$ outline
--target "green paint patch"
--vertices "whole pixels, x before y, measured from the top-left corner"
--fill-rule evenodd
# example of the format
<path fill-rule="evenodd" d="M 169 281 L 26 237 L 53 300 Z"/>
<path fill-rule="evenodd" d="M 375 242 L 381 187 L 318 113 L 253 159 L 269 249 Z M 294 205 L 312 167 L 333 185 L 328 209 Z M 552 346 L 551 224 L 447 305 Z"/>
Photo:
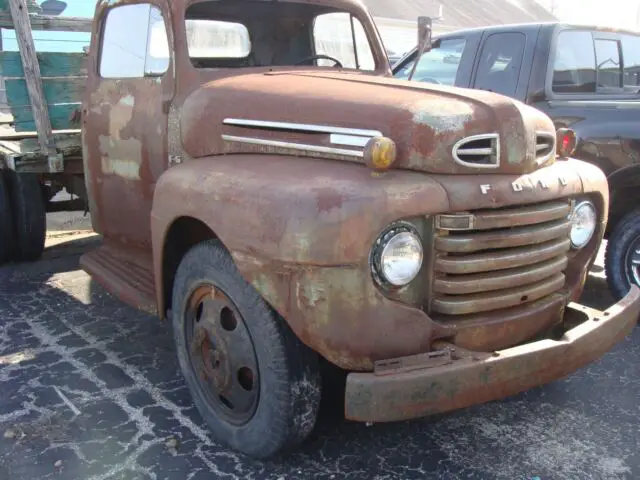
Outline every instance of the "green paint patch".
<path fill-rule="evenodd" d="M 42 78 L 42 84 L 44 93 L 47 104 L 52 105 L 74 103 L 81 103 L 85 87 L 86 81 L 86 77 L 79 77 L 77 78 Z M 27 87 L 26 81 L 22 79 L 5 80 L 7 98 L 10 106 L 15 107 L 30 105 L 30 99 Z"/>
<path fill-rule="evenodd" d="M 85 89 L 87 70 L 86 64 L 87 58 L 84 53 L 69 53 L 39 52 L 37 56 L 41 72 L 43 90 L 53 130 L 77 129 L 80 123 L 70 121 L 74 113 L 80 109 Z M 0 52 L 0 73 L 5 79 L 6 92 L 8 105 L 14 118 L 16 132 L 36 131 L 35 122 L 33 117 L 31 103 L 26 82 L 24 78 L 24 70 L 19 52 Z"/>
<path fill-rule="evenodd" d="M 42 77 L 62 77 L 87 76 L 87 56 L 83 53 L 38 52 L 36 53 Z M 24 77 L 24 71 L 20 54 L 19 52 L 0 52 L 0 74 L 5 77 Z"/>
<path fill-rule="evenodd" d="M 82 77 L 68 78 L 42 78 L 42 84 L 52 129 L 59 130 L 79 128 L 79 124 L 71 120 L 75 111 L 80 109 L 85 87 L 86 78 Z M 30 99 L 25 79 L 5 80 L 7 100 L 15 123 L 16 132 L 35 131 L 35 122 L 33 116 Z"/>
<path fill-rule="evenodd" d="M 76 129 L 80 128 L 79 123 L 70 121 L 75 111 L 81 108 L 80 102 L 74 104 L 49 105 L 48 108 L 52 129 L 57 130 Z M 17 109 L 11 108 L 13 114 L 16 132 L 31 132 L 36 131 L 35 122 L 31 110 L 31 106 Z"/>

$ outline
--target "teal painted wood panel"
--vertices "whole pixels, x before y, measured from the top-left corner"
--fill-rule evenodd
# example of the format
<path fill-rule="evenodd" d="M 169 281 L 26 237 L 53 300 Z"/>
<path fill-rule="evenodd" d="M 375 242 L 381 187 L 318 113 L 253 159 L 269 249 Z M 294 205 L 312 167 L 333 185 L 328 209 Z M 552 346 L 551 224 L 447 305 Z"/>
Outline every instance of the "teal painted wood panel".
<path fill-rule="evenodd" d="M 37 56 L 42 78 L 44 77 L 87 76 L 87 55 L 82 53 L 37 52 Z M 24 77 L 24 72 L 22 64 L 21 57 L 19 52 L 0 52 L 0 74 L 4 77 Z"/>
<path fill-rule="evenodd" d="M 42 78 L 43 89 L 53 130 L 79 128 L 78 124 L 71 123 L 71 117 L 75 110 L 80 109 L 86 81 L 86 77 Z M 7 100 L 12 114 L 14 118 L 15 128 L 17 132 L 35 131 L 35 123 L 32 112 L 27 88 L 25 80 L 19 79 L 5 81 Z"/>
<path fill-rule="evenodd" d="M 45 97 L 47 104 L 76 103 L 81 102 L 86 82 L 86 77 L 50 78 L 42 77 L 42 84 Z M 19 106 L 30 105 L 30 99 L 27 88 L 26 81 L 22 79 L 5 80 L 7 100 L 10 106 Z"/>
<path fill-rule="evenodd" d="M 73 114 L 81 108 L 81 103 L 69 104 L 49 105 L 48 108 L 51 124 L 53 130 L 59 130 L 76 129 L 80 128 L 80 123 L 71 121 Z M 35 122 L 30 108 L 20 108 L 12 111 L 14 122 L 16 132 L 31 132 L 36 131 Z"/>

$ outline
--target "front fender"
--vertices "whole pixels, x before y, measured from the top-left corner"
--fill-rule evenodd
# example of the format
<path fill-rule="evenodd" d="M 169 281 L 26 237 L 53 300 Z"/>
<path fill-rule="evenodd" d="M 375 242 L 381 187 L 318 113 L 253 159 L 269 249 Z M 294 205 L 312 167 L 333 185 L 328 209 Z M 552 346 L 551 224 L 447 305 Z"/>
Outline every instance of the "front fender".
<path fill-rule="evenodd" d="M 336 161 L 280 156 L 228 155 L 191 160 L 166 171 L 156 185 L 151 220 L 156 288 L 159 311 L 164 311 L 162 263 L 166 236 L 173 222 L 182 217 L 192 217 L 206 224 L 228 249 L 241 273 L 286 320 L 302 341 L 341 366 L 362 369 L 371 365 L 372 352 L 376 351 L 381 357 L 425 349 L 431 340 L 433 325 L 422 311 L 401 305 L 388 299 L 379 293 L 371 278 L 368 263 L 369 249 L 380 231 L 394 220 L 448 210 L 448 196 L 441 185 L 423 174 L 404 171 L 392 171 L 378 176 L 361 165 Z M 403 333 L 384 343 L 401 326 Z M 361 319 L 370 317 L 365 333 Z M 339 333 L 331 320 L 341 323 Z"/>

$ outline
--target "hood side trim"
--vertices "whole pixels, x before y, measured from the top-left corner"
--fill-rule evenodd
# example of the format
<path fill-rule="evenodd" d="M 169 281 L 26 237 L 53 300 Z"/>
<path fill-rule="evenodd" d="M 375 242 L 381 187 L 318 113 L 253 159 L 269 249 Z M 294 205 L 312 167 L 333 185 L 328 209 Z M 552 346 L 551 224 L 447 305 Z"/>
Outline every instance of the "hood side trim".
<path fill-rule="evenodd" d="M 240 143 L 280 148 L 297 151 L 301 151 L 328 154 L 339 155 L 357 158 L 364 158 L 364 152 L 356 150 L 327 147 L 314 145 L 295 143 L 290 142 L 264 139 L 252 137 L 248 137 L 228 135 L 222 135 L 222 139 L 227 142 L 236 143 Z"/>
<path fill-rule="evenodd" d="M 226 125 L 255 128 L 260 128 L 276 130 L 284 130 L 304 132 L 338 134 L 359 136 L 368 137 L 374 137 L 383 136 L 382 132 L 375 130 L 358 129 L 321 125 L 283 122 L 254 120 L 230 118 L 226 118 L 222 123 Z"/>

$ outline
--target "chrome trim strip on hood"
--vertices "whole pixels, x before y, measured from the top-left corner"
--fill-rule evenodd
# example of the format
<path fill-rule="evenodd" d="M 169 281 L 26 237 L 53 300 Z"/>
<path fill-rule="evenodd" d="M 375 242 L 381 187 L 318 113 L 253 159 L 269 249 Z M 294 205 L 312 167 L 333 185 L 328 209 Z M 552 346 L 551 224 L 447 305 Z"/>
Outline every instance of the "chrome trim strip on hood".
<path fill-rule="evenodd" d="M 320 133 L 337 134 L 350 135 L 366 137 L 374 137 L 383 136 L 382 132 L 376 130 L 356 129 L 321 125 L 268 121 L 227 118 L 222 123 L 226 125 L 246 127 L 261 128 L 279 130 L 285 130 L 309 132 Z"/>
<path fill-rule="evenodd" d="M 348 149 L 343 149 L 312 145 L 287 142 L 249 137 L 226 135 L 222 135 L 222 139 L 227 142 L 240 143 L 274 147 L 301 151 L 348 156 L 359 158 L 363 158 L 365 152 Z"/>

